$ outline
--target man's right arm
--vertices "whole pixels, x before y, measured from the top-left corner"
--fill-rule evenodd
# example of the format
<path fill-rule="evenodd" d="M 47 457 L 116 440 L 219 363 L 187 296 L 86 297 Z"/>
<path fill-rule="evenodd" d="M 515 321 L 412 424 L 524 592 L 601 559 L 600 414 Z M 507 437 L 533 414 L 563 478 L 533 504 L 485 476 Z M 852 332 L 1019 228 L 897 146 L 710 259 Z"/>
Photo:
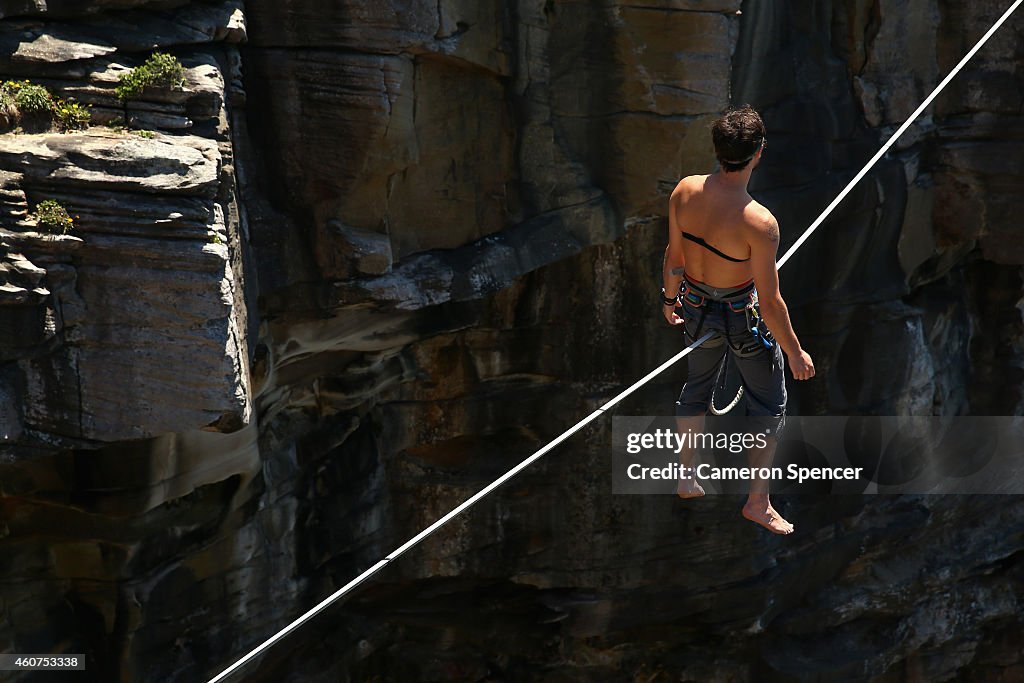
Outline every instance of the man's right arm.
<path fill-rule="evenodd" d="M 685 262 L 680 228 L 677 223 L 677 212 L 681 203 L 685 201 L 685 178 L 677 186 L 670 196 L 668 212 L 668 221 L 669 225 L 668 240 L 663 260 L 662 280 L 665 296 L 671 298 L 677 294 L 683 277 L 682 273 Z M 667 322 L 672 325 L 678 325 L 683 323 L 683 319 L 676 314 L 676 307 L 671 305 L 663 305 L 662 312 Z"/>
<path fill-rule="evenodd" d="M 788 358 L 790 367 L 795 379 L 802 380 L 812 378 L 815 372 L 812 359 L 802 348 L 792 326 L 787 307 L 780 291 L 776 259 L 780 236 L 777 222 L 771 214 L 766 212 L 767 216 L 757 222 L 752 228 L 749 241 L 751 252 L 751 262 L 755 287 L 757 288 L 760 311 L 768 326 Z"/>

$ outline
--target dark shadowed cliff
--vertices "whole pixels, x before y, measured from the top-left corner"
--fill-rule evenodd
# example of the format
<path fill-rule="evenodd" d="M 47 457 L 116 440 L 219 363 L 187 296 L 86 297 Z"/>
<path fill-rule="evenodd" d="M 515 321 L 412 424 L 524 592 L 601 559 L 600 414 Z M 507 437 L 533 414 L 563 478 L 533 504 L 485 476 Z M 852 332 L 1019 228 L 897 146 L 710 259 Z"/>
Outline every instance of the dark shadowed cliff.
<path fill-rule="evenodd" d="M 19 130 L 0 109 L 0 510 L 0 644 L 5 652 L 88 652 L 88 681 L 200 681 L 209 677 L 679 349 L 683 340 L 661 321 L 656 300 L 668 194 L 680 177 L 713 169 L 707 125 L 731 101 L 761 109 L 771 142 L 750 189 L 780 219 L 785 247 L 814 218 L 1001 13 L 1010 0 L 621 0 L 597 2 L 458 0 L 0 1 L 0 79 L 32 81 L 92 107 L 92 126 L 77 132 Z M 774 538 L 739 518 L 739 497 L 715 496 L 698 502 L 611 494 L 610 421 L 585 431 L 408 555 L 238 679 L 268 681 L 1018 681 L 1024 679 L 1024 501 L 1014 496 L 778 496 L 798 533 Z M 1024 412 L 1021 193 L 1024 188 L 1024 16 L 1005 26 L 783 271 L 782 287 L 820 377 L 789 389 L 795 414 L 1009 415 Z M 114 94 L 119 77 L 156 49 L 171 52 L 187 67 L 185 88 L 152 89 L 125 103 Z M 686 369 L 680 365 L 627 401 L 619 414 L 668 414 Z M 66 236 L 43 233 L 32 214 L 52 198 L 77 218 Z"/>

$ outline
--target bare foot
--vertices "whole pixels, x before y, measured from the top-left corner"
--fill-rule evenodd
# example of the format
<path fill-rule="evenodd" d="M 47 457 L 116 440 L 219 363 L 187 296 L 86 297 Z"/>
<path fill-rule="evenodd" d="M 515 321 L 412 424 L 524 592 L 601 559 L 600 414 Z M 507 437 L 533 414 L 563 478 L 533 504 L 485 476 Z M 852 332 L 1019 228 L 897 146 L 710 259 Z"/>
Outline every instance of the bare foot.
<path fill-rule="evenodd" d="M 699 497 L 705 495 L 705 491 L 700 485 L 694 477 L 680 477 L 677 489 L 677 493 L 679 497 L 685 499 Z"/>
<path fill-rule="evenodd" d="M 754 502 L 749 500 L 743 507 L 742 513 L 745 518 L 758 524 L 766 528 L 774 533 L 784 535 L 793 533 L 795 527 L 786 520 L 767 502 Z"/>

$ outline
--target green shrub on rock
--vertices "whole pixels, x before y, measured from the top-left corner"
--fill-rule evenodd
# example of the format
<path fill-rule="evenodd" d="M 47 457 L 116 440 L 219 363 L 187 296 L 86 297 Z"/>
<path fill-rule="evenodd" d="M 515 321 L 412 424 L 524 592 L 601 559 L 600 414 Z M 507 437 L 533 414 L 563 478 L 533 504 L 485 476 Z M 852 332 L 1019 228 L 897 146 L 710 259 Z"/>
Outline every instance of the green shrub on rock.
<path fill-rule="evenodd" d="M 15 104 L 22 115 L 40 115 L 53 113 L 54 101 L 48 90 L 43 86 L 24 81 L 22 82 L 7 82 L 4 87 L 10 86 L 13 92 Z"/>
<path fill-rule="evenodd" d="M 155 53 L 148 58 L 144 64 L 121 76 L 116 91 L 119 98 L 126 100 L 140 95 L 146 87 L 152 86 L 170 88 L 183 87 L 185 80 L 185 69 L 178 59 L 172 55 L 165 53 Z"/>
<path fill-rule="evenodd" d="M 31 132 L 46 132 L 54 125 L 63 132 L 83 129 L 89 126 L 91 119 L 91 113 L 87 105 L 54 97 L 45 87 L 26 80 L 3 82 L 0 86 L 0 133 L 12 129 L 16 132 L 24 130 Z M 15 128 L 20 125 L 25 128 Z"/>
<path fill-rule="evenodd" d="M 124 101 L 140 95 L 148 83 L 148 77 L 147 72 L 143 70 L 143 67 L 138 67 L 122 75 L 115 90 L 118 97 Z"/>
<path fill-rule="evenodd" d="M 52 123 L 54 101 L 48 90 L 43 86 L 24 80 L 4 82 L 0 89 L 3 95 L 3 121 L 8 129 L 13 128 L 16 133 L 22 130 L 30 132 L 43 132 L 49 129 Z"/>
<path fill-rule="evenodd" d="M 87 106 L 84 106 L 76 102 L 69 102 L 62 100 L 57 100 L 54 106 L 54 115 L 61 130 L 65 132 L 73 130 L 80 130 L 88 127 L 91 120 L 91 114 Z"/>
<path fill-rule="evenodd" d="M 66 234 L 73 226 L 73 220 L 65 208 L 58 202 L 51 199 L 41 201 L 36 207 L 35 217 L 39 226 L 54 234 Z"/>
<path fill-rule="evenodd" d="M 154 53 L 147 61 L 145 65 L 151 74 L 154 85 L 169 87 L 180 87 L 184 85 L 185 77 L 184 67 L 178 59 L 172 55 L 165 53 Z"/>

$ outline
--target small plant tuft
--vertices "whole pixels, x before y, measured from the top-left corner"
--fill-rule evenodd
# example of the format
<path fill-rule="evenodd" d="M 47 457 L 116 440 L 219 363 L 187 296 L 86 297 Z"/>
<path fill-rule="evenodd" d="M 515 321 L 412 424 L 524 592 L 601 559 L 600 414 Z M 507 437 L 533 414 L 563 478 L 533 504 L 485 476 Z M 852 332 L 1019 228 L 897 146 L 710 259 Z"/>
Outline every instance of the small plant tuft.
<path fill-rule="evenodd" d="M 145 65 L 150 72 L 155 85 L 170 87 L 180 87 L 184 85 L 185 79 L 185 71 L 183 65 L 175 56 L 165 53 L 154 53 L 147 61 Z"/>
<path fill-rule="evenodd" d="M 35 216 L 39 226 L 54 234 L 65 234 L 74 227 L 74 221 L 67 211 L 57 200 L 48 199 L 40 202 L 36 207 Z"/>
<path fill-rule="evenodd" d="M 3 82 L 0 86 L 0 128 L 9 129 L 21 124 L 15 131 L 44 132 L 55 126 L 63 132 L 87 128 L 91 121 L 90 107 L 74 101 L 56 98 L 43 86 L 26 80 Z"/>
<path fill-rule="evenodd" d="M 53 98 L 47 89 L 40 85 L 26 81 L 20 82 L 8 82 L 5 86 L 11 85 L 15 103 L 21 115 L 38 116 L 53 114 L 54 102 Z"/>
<path fill-rule="evenodd" d="M 64 132 L 75 130 L 82 130 L 89 126 L 91 119 L 91 113 L 88 106 L 84 106 L 77 102 L 72 102 L 61 100 L 57 100 L 54 105 L 54 114 L 58 127 Z"/>
<path fill-rule="evenodd" d="M 145 87 L 149 84 L 147 72 L 143 70 L 143 67 L 138 67 L 121 76 L 119 83 L 115 90 L 118 97 L 122 100 L 127 100 L 136 97 L 142 93 Z"/>
<path fill-rule="evenodd" d="M 150 139 L 155 138 L 155 134 L 153 130 L 132 128 L 119 121 L 110 121 L 104 124 L 109 130 L 125 135 L 135 135 L 143 138 Z"/>
<path fill-rule="evenodd" d="M 172 88 L 183 87 L 185 80 L 185 70 L 180 61 L 172 55 L 165 53 L 153 53 L 144 64 L 121 76 L 116 92 L 120 99 L 125 100 L 137 97 L 149 86 Z"/>

